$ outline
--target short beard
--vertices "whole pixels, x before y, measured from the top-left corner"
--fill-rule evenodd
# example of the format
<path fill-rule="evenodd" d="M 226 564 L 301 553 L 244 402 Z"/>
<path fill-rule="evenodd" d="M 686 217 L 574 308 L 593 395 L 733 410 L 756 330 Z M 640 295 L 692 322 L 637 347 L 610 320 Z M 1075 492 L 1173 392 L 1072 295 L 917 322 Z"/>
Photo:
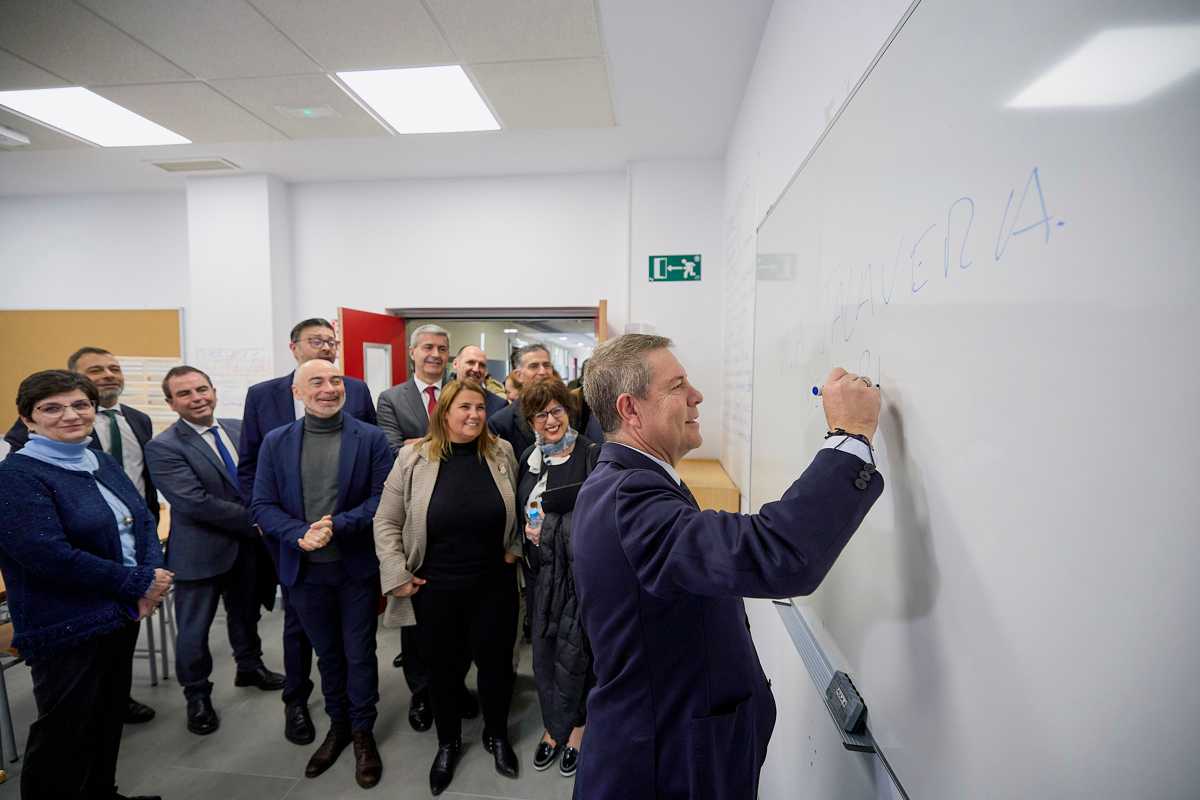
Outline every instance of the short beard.
<path fill-rule="evenodd" d="M 99 392 L 100 405 L 106 408 L 111 407 L 116 404 L 121 394 L 121 389 L 107 389 Z"/>

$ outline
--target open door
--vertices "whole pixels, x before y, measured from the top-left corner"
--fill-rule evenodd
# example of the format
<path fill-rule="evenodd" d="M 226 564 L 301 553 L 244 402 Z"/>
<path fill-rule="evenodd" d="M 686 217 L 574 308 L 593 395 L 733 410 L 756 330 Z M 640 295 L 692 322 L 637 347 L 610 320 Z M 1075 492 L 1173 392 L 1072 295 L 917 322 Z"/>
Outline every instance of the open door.
<path fill-rule="evenodd" d="M 405 338 L 405 319 L 395 316 L 338 307 L 338 333 L 342 343 L 341 362 L 346 375 L 364 380 L 370 389 L 373 398 L 394 385 L 404 382 L 407 376 L 407 350 Z"/>

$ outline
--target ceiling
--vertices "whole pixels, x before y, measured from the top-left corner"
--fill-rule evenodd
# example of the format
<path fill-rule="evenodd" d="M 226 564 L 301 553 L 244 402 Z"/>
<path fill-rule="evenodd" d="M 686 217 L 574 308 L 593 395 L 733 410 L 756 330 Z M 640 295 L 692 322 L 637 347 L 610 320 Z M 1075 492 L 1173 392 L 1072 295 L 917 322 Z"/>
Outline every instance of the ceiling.
<path fill-rule="evenodd" d="M 151 161 L 223 157 L 249 172 L 268 172 L 291 182 L 607 171 L 641 159 L 721 157 L 756 53 L 771 0 L 248 0 L 0 0 L 0 90 L 84 86 L 194 141 L 191 145 L 99 149 L 0 108 L 0 124 L 27 134 L 33 143 L 25 148 L 0 148 L 0 194 L 182 189 L 187 174 L 165 174 Z M 330 76 L 337 71 L 461 63 L 503 126 L 501 131 L 396 136 L 340 88 Z M 334 115 L 313 120 L 289 116 L 277 107 L 328 106 Z"/>

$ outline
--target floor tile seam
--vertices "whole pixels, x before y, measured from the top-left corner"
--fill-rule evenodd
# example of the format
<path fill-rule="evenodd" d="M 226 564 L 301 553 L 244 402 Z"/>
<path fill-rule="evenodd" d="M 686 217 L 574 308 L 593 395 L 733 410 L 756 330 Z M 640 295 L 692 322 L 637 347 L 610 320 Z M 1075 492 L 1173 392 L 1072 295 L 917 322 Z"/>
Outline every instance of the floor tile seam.
<path fill-rule="evenodd" d="M 169 769 L 175 769 L 208 773 L 212 774 L 227 775 L 234 777 L 251 777 L 278 780 L 290 780 L 298 783 L 301 779 L 293 775 L 268 774 L 248 772 L 224 770 L 189 766 L 176 763 L 164 765 Z"/>

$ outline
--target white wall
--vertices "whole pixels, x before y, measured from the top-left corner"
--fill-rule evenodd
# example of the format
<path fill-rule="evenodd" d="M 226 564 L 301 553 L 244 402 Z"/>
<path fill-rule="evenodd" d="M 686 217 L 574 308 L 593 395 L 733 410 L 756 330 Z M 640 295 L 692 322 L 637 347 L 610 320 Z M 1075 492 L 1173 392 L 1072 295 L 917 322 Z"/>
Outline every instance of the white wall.
<path fill-rule="evenodd" d="M 0 197 L 0 273 L 4 274 L 0 306 L 7 309 L 176 308 L 187 304 L 187 223 L 185 194 L 181 193 L 152 193 Z"/>
<path fill-rule="evenodd" d="M 721 457 L 726 469 L 747 495 L 751 469 L 749 443 L 753 383 L 755 230 L 905 12 L 910 0 L 776 0 L 765 30 L 754 69 L 726 151 L 723 230 L 725 261 L 723 322 L 725 402 L 721 434 Z M 892 788 L 877 759 L 845 751 L 774 606 L 765 601 L 747 601 L 758 651 L 773 685 L 780 718 L 762 776 L 760 796 L 765 800 L 799 797 L 828 798 L 892 798 Z M 782 446 L 815 450 L 819 443 L 791 443 Z"/>
<path fill-rule="evenodd" d="M 718 458 L 721 450 L 722 386 L 722 291 L 724 272 L 720 231 L 723 164 L 716 160 L 638 162 L 630 166 L 630 262 L 629 323 L 651 327 L 654 333 L 674 339 L 678 356 L 687 370 L 691 381 L 706 397 L 700 409 L 703 445 L 690 456 L 697 458 Z M 702 256 L 700 282 L 649 282 L 649 256 L 698 254 Z"/>
<path fill-rule="evenodd" d="M 294 306 L 298 317 L 333 314 L 338 305 L 378 312 L 388 307 L 595 305 L 602 298 L 609 300 L 609 321 L 619 330 L 626 318 L 627 201 L 625 175 L 617 173 L 579 175 L 292 185 Z"/>

